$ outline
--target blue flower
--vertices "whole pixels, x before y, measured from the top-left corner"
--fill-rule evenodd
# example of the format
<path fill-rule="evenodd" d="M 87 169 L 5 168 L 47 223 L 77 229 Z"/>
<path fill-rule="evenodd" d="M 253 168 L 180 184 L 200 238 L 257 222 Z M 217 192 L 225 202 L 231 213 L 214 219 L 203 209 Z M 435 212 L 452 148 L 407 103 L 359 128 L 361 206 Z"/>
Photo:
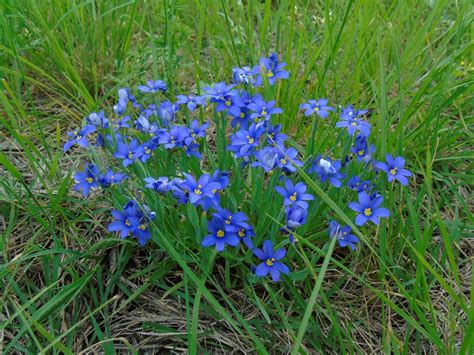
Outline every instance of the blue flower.
<path fill-rule="evenodd" d="M 263 126 L 259 125 L 252 124 L 248 130 L 240 130 L 231 136 L 231 145 L 227 146 L 227 150 L 234 152 L 235 156 L 238 158 L 251 155 L 254 151 L 255 148 L 259 146 L 260 142 L 260 138 L 264 132 L 265 128 Z"/>
<path fill-rule="evenodd" d="M 169 131 L 165 130 L 159 130 L 156 135 L 158 139 L 158 143 L 162 145 L 167 149 L 171 149 L 177 147 L 183 147 L 186 139 L 190 136 L 188 127 L 185 127 L 176 125 L 171 127 Z"/>
<path fill-rule="evenodd" d="M 239 245 L 240 240 L 236 232 L 226 230 L 226 225 L 224 221 L 220 219 L 214 218 L 210 221 L 208 226 L 208 230 L 210 234 L 205 237 L 201 243 L 203 247 L 209 247 L 215 245 L 217 251 L 222 252 L 226 245 L 235 246 Z"/>
<path fill-rule="evenodd" d="M 252 73 L 256 75 L 255 86 L 262 86 L 264 80 L 263 77 L 266 77 L 270 85 L 274 85 L 277 79 L 286 79 L 289 77 L 289 73 L 284 69 L 287 63 L 279 63 L 276 54 L 271 54 L 269 58 L 261 58 L 259 65 L 252 68 Z"/>
<path fill-rule="evenodd" d="M 63 151 L 66 152 L 75 144 L 77 144 L 82 147 L 87 147 L 89 144 L 87 137 L 90 134 L 96 131 L 96 127 L 92 125 L 86 125 L 80 130 L 78 130 L 71 132 L 68 133 L 69 141 L 65 143 L 64 148 L 63 146 Z"/>
<path fill-rule="evenodd" d="M 86 164 L 83 172 L 77 172 L 74 176 L 76 183 L 74 189 L 82 191 L 84 198 L 88 195 L 91 189 L 100 187 L 98 182 L 99 176 L 99 170 L 97 166 L 90 164 Z"/>
<path fill-rule="evenodd" d="M 127 177 L 125 174 L 121 173 L 115 173 L 111 170 L 109 169 L 106 173 L 99 176 L 98 181 L 101 186 L 105 188 L 119 183 L 126 179 Z"/>
<path fill-rule="evenodd" d="M 275 107 L 276 101 L 274 100 L 268 102 L 264 101 L 262 97 L 256 97 L 254 101 L 247 106 L 251 110 L 255 112 L 250 115 L 250 118 L 254 120 L 255 123 L 268 121 L 270 119 L 270 115 L 283 113 L 283 110 L 281 108 Z"/>
<path fill-rule="evenodd" d="M 240 237 L 249 248 L 253 248 L 253 244 L 250 238 L 255 236 L 253 229 L 248 222 L 248 217 L 242 212 L 232 213 L 225 209 L 219 208 L 217 212 L 212 215 L 215 220 L 222 223 L 226 232 L 235 233 Z"/>
<path fill-rule="evenodd" d="M 242 67 L 244 68 L 237 68 L 237 67 L 232 69 L 232 78 L 234 83 L 237 84 L 249 84 L 251 85 L 255 83 L 254 73 L 253 72 L 251 68 L 247 66 Z"/>
<path fill-rule="evenodd" d="M 137 159 L 139 158 L 141 153 L 139 144 L 137 140 L 133 139 L 128 145 L 122 141 L 118 140 L 117 143 L 117 149 L 114 153 L 113 156 L 120 159 L 123 159 L 123 166 L 126 167 L 133 163 Z"/>
<path fill-rule="evenodd" d="M 383 201 L 383 197 L 378 195 L 372 198 L 365 192 L 360 192 L 358 196 L 359 202 L 349 202 L 349 208 L 359 213 L 356 217 L 355 223 L 359 226 L 364 225 L 367 221 L 371 221 L 375 224 L 379 224 L 379 217 L 389 217 L 390 213 L 388 209 L 381 207 L 379 207 Z"/>
<path fill-rule="evenodd" d="M 157 81 L 149 80 L 148 80 L 146 85 L 142 85 L 138 86 L 138 90 L 145 93 L 155 93 L 159 91 L 163 92 L 167 92 L 167 87 L 166 83 L 161 80 L 155 80 Z"/>
<path fill-rule="evenodd" d="M 298 153 L 296 149 L 292 148 L 285 149 L 284 145 L 280 145 L 275 149 L 277 153 L 277 164 L 284 172 L 291 173 L 295 172 L 297 170 L 295 166 L 302 167 L 304 163 L 297 159 Z"/>
<path fill-rule="evenodd" d="M 130 126 L 127 122 L 131 119 L 130 118 L 129 116 L 125 116 L 123 117 L 118 119 L 116 118 L 111 118 L 107 124 L 107 127 L 103 127 L 106 128 L 112 127 L 114 130 L 115 131 L 121 128 L 130 128 Z"/>
<path fill-rule="evenodd" d="M 353 176 L 352 178 L 348 180 L 347 184 L 347 188 L 348 187 L 353 190 L 359 192 L 365 191 L 367 192 L 371 190 L 372 189 L 372 185 L 370 181 L 370 180 L 361 181 L 361 178 L 358 176 Z"/>
<path fill-rule="evenodd" d="M 306 115 L 304 116 L 309 116 L 313 114 L 317 114 L 319 116 L 324 119 L 325 118 L 329 115 L 329 111 L 334 111 L 333 107 L 327 105 L 328 101 L 327 99 L 320 99 L 316 100 L 308 100 L 308 103 L 304 103 L 300 105 L 300 109 L 304 109 L 305 110 L 304 114 Z"/>
<path fill-rule="evenodd" d="M 370 162 L 372 158 L 372 156 L 375 150 L 375 147 L 372 143 L 369 147 L 366 136 L 362 135 L 357 135 L 355 145 L 351 148 L 351 152 L 356 156 L 358 161 L 363 161 L 366 163 Z"/>
<path fill-rule="evenodd" d="M 215 83 L 213 87 L 207 86 L 209 87 L 204 88 L 205 94 L 206 92 L 205 96 L 210 98 L 210 101 L 213 102 L 217 103 L 222 102 L 225 104 L 225 96 L 229 95 L 234 87 L 234 85 L 232 84 L 228 85 L 224 82 L 221 82 L 216 84 Z"/>
<path fill-rule="evenodd" d="M 161 193 L 164 193 L 170 190 L 170 184 L 168 181 L 168 177 L 160 177 L 157 179 L 150 177 L 148 177 L 144 179 L 146 183 L 145 187 L 149 188 Z"/>
<path fill-rule="evenodd" d="M 189 174 L 185 174 L 185 180 L 180 184 L 180 188 L 188 192 L 189 196 L 189 202 L 195 206 L 200 205 L 206 210 L 213 204 L 217 204 L 216 201 L 216 192 L 222 188 L 219 183 L 212 180 L 209 174 L 203 174 L 197 182 L 194 177 Z"/>
<path fill-rule="evenodd" d="M 108 120 L 105 116 L 103 110 L 98 113 L 94 112 L 90 114 L 87 118 L 87 123 L 94 126 L 102 128 L 107 128 L 108 126 Z"/>
<path fill-rule="evenodd" d="M 197 120 L 193 120 L 190 125 L 190 135 L 193 139 L 206 137 L 205 136 L 206 134 L 206 130 L 209 126 L 209 123 L 207 122 L 201 125 L 199 125 L 199 121 Z"/>
<path fill-rule="evenodd" d="M 330 158 L 323 159 L 319 154 L 308 171 L 309 173 L 316 172 L 318 175 L 321 182 L 329 181 L 334 187 L 338 188 L 342 186 L 340 179 L 344 179 L 345 174 L 339 172 L 342 163 L 338 160 L 334 161 Z"/>
<path fill-rule="evenodd" d="M 258 265 L 255 269 L 255 274 L 260 277 L 268 276 L 269 272 L 274 282 L 278 282 L 280 278 L 281 273 L 288 275 L 290 271 L 288 267 L 279 260 L 284 258 L 286 254 L 286 251 L 283 247 L 275 251 L 273 249 L 273 244 L 270 239 L 263 242 L 263 248 L 259 249 L 257 248 L 253 250 L 255 256 L 257 256 L 260 260 L 264 261 Z"/>
<path fill-rule="evenodd" d="M 163 124 L 167 126 L 170 122 L 175 120 L 175 113 L 179 111 L 180 107 L 178 104 L 174 104 L 169 101 L 165 101 L 160 104 L 158 111 L 158 114 L 161 119 Z"/>
<path fill-rule="evenodd" d="M 278 154 L 275 149 L 275 147 L 267 146 L 256 152 L 254 154 L 256 161 L 251 164 L 251 167 L 262 167 L 266 173 L 273 173 L 274 169 L 278 166 L 277 164 Z"/>
<path fill-rule="evenodd" d="M 195 110 L 198 106 L 205 107 L 206 105 L 206 98 L 203 96 L 197 96 L 191 95 L 187 96 L 183 95 L 178 95 L 177 98 L 176 104 L 182 105 L 186 104 L 188 108 L 191 112 Z"/>
<path fill-rule="evenodd" d="M 367 112 L 366 110 L 362 111 L 357 110 L 357 111 L 353 110 L 350 104 L 348 107 L 342 110 L 341 117 L 342 121 L 336 122 L 336 127 L 347 128 L 349 135 L 353 136 L 357 130 L 363 135 L 367 137 L 370 135 L 370 129 L 371 127 L 369 123 L 361 118 L 357 117 L 364 114 Z"/>
<path fill-rule="evenodd" d="M 148 206 L 144 205 L 139 208 L 137 204 L 133 201 L 130 201 L 124 206 L 123 211 L 115 210 L 111 211 L 114 221 L 109 225 L 108 230 L 111 232 L 120 232 L 120 237 L 125 238 L 131 235 L 137 238 L 141 246 L 144 246 L 151 237 L 149 229 L 149 222 L 155 217 L 155 213 L 149 210 Z"/>
<path fill-rule="evenodd" d="M 307 219 L 308 213 L 308 212 L 307 208 L 304 208 L 299 205 L 291 205 L 285 209 L 286 217 L 286 227 L 291 230 L 293 230 L 305 224 Z"/>
<path fill-rule="evenodd" d="M 282 125 L 280 124 L 273 126 L 270 121 L 269 121 L 267 125 L 267 136 L 268 134 L 267 142 L 268 144 L 272 144 L 281 145 L 288 138 L 286 134 L 281 133 L 281 131 Z"/>
<path fill-rule="evenodd" d="M 117 103 L 113 108 L 115 113 L 120 116 L 124 113 L 127 107 L 127 105 L 129 101 L 129 94 L 127 89 L 123 88 L 122 88 L 118 90 L 118 93 L 119 99 Z"/>
<path fill-rule="evenodd" d="M 408 185 L 408 177 L 412 176 L 412 174 L 409 170 L 405 169 L 404 170 L 405 162 L 404 158 L 400 157 L 394 158 L 392 155 L 388 154 L 386 156 L 386 163 L 382 162 L 377 162 L 375 165 L 376 168 L 381 170 L 387 173 L 388 182 L 393 182 L 391 181 L 397 180 L 403 185 Z"/>
<path fill-rule="evenodd" d="M 342 227 L 335 221 L 330 221 L 329 226 L 328 232 L 330 238 L 336 238 L 340 247 L 344 247 L 349 246 L 352 250 L 356 250 L 356 245 L 359 241 L 357 237 L 351 233 L 352 231 L 350 227 L 346 226 Z"/>
<path fill-rule="evenodd" d="M 152 152 L 156 149 L 156 145 L 154 141 L 152 140 L 149 141 L 142 144 L 136 149 L 136 154 L 138 159 L 139 158 L 142 162 L 146 162 L 150 157 Z"/>
<path fill-rule="evenodd" d="M 286 179 L 285 184 L 285 188 L 276 185 L 275 189 L 279 194 L 283 196 L 284 200 L 284 206 L 297 205 L 303 208 L 308 208 L 308 203 L 305 201 L 314 200 L 314 196 L 306 193 L 307 187 L 302 181 L 294 185 L 290 179 Z"/>

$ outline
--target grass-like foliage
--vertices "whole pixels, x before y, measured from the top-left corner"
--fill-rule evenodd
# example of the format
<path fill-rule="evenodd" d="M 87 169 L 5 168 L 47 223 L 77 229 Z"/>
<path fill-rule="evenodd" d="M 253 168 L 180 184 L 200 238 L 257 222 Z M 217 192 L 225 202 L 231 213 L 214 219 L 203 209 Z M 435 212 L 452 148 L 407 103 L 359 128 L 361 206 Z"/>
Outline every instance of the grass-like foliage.
<path fill-rule="evenodd" d="M 263 353 L 355 352 L 396 353 L 473 353 L 473 341 L 472 210 L 472 99 L 473 81 L 472 4 L 468 1 L 234 1 L 48 1 L 6 0 L 0 3 L 0 301 L 0 348 L 4 353 L 155 352 L 226 353 L 235 350 Z"/>

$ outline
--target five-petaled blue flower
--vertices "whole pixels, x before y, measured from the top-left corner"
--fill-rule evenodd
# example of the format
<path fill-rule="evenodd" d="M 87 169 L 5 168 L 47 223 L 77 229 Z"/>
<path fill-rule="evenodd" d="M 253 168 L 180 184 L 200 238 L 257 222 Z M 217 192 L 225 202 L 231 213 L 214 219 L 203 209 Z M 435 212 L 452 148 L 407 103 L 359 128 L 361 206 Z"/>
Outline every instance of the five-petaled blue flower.
<path fill-rule="evenodd" d="M 289 274 L 290 271 L 288 267 L 279 260 L 284 258 L 286 254 L 286 251 L 283 247 L 275 251 L 274 252 L 272 240 L 265 240 L 263 243 L 263 248 L 261 249 L 255 248 L 253 251 L 255 256 L 257 256 L 260 260 L 264 261 L 258 265 L 255 269 L 255 274 L 260 277 L 268 276 L 269 272 L 274 282 L 278 282 L 280 279 L 280 273 Z"/>
<path fill-rule="evenodd" d="M 404 170 L 405 162 L 404 158 L 400 157 L 395 157 L 395 159 L 392 155 L 388 154 L 386 156 L 386 163 L 382 162 L 377 162 L 375 165 L 376 168 L 381 170 L 387 173 L 388 182 L 393 182 L 391 181 L 397 180 L 403 185 L 408 185 L 408 177 L 412 176 L 412 174 L 409 170 L 405 169 Z"/>
<path fill-rule="evenodd" d="M 303 182 L 298 182 L 297 184 L 293 184 L 293 183 L 290 179 L 286 179 L 285 184 L 285 188 L 276 185 L 275 189 L 278 193 L 284 197 L 284 206 L 297 205 L 303 208 L 308 208 L 308 203 L 305 201 L 313 200 L 314 196 L 306 193 L 307 187 Z"/>
<path fill-rule="evenodd" d="M 355 155 L 358 161 L 362 161 L 366 163 L 370 162 L 372 160 L 372 156 L 375 150 L 375 146 L 373 144 L 369 145 L 367 142 L 367 137 L 363 135 L 360 134 L 356 136 L 356 140 L 355 145 L 351 148 L 351 152 Z"/>
<path fill-rule="evenodd" d="M 291 147 L 287 149 L 281 144 L 274 149 L 277 153 L 277 164 L 284 172 L 288 173 L 292 173 L 296 171 L 296 166 L 301 167 L 305 164 L 297 159 L 298 155 L 298 151 L 294 148 Z"/>
<path fill-rule="evenodd" d="M 319 116 L 324 119 L 328 116 L 330 111 L 334 111 L 333 107 L 327 105 L 328 101 L 327 99 L 320 99 L 316 100 L 308 100 L 308 103 L 304 103 L 300 105 L 300 109 L 304 109 L 305 111 L 304 113 L 306 117 L 315 114 Z"/>
<path fill-rule="evenodd" d="M 164 81 L 160 80 L 152 81 L 154 80 L 148 80 L 146 85 L 142 85 L 138 86 L 138 90 L 145 93 L 155 93 L 159 91 L 164 92 L 166 92 L 168 87 Z"/>
<path fill-rule="evenodd" d="M 281 108 L 275 107 L 276 101 L 274 100 L 267 102 L 260 97 L 256 97 L 254 101 L 250 104 L 248 106 L 249 109 L 255 112 L 250 115 L 250 118 L 254 120 L 255 123 L 268 121 L 270 119 L 270 115 L 280 114 L 284 111 Z"/>
<path fill-rule="evenodd" d="M 368 192 L 372 189 L 372 185 L 370 180 L 361 181 L 360 177 L 356 175 L 349 179 L 346 186 L 353 190 L 359 192 L 364 191 Z"/>
<path fill-rule="evenodd" d="M 352 231 L 348 225 L 343 227 L 335 221 L 329 221 L 329 227 L 328 232 L 331 239 L 336 237 L 339 246 L 344 247 L 348 247 L 355 251 L 356 245 L 359 241 L 359 240 L 355 235 L 351 233 Z"/>
<path fill-rule="evenodd" d="M 360 226 L 364 225 L 367 221 L 371 221 L 375 224 L 379 224 L 379 217 L 389 217 L 390 213 L 388 209 L 381 207 L 379 207 L 383 201 L 383 196 L 377 195 L 372 198 L 365 192 L 360 192 L 358 196 L 359 202 L 350 202 L 348 206 L 354 211 L 358 212 L 358 214 L 355 221 L 356 225 Z"/>

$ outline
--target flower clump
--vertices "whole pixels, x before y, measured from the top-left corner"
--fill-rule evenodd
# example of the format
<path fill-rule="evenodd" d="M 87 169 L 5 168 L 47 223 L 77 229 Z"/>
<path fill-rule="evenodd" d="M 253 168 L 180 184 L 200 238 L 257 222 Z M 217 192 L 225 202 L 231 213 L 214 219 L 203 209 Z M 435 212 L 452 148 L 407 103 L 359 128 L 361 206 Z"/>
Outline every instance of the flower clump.
<path fill-rule="evenodd" d="M 299 106 L 304 116 L 315 120 L 326 119 L 340 111 L 336 127 L 347 129 L 342 157 L 336 159 L 330 154 L 315 154 L 310 150 L 305 158 L 276 121 L 284 113 L 277 102 L 268 98 L 269 89 L 290 77 L 285 65 L 273 53 L 253 67 L 233 68 L 232 83 L 221 82 L 205 87 L 202 93 L 181 94 L 174 98 L 168 96 L 168 86 L 161 80 L 150 80 L 138 87 L 140 102 L 129 88 L 118 89 L 118 101 L 108 116 L 103 111 L 91 113 L 85 120 L 83 127 L 67 134 L 69 138 L 64 147 L 65 153 L 76 145 L 90 150 L 94 161 L 86 164 L 83 170 L 75 174 L 75 189 L 80 190 L 85 198 L 96 188 L 110 189 L 116 208 L 111 211 L 113 220 L 107 229 L 123 238 L 136 238 L 141 246 L 154 237 L 154 231 L 166 227 L 166 215 L 190 222 L 194 213 L 201 211 L 201 223 L 208 232 L 197 239 L 202 248 L 213 248 L 219 253 L 238 248 L 261 261 L 253 269 L 257 277 L 269 275 L 275 281 L 291 272 L 284 260 L 288 251 L 284 245 L 291 246 L 321 219 L 317 209 L 324 204 L 316 198 L 310 184 L 315 183 L 327 189 L 344 191 L 342 195 L 350 199 L 344 204 L 347 211 L 354 211 L 355 225 L 380 224 L 380 218 L 388 218 L 391 212 L 383 206 L 383 196 L 376 188 L 380 173 L 386 174 L 388 182 L 398 181 L 405 186 L 411 174 L 405 167 L 405 159 L 387 154 L 386 161 L 375 161 L 375 146 L 369 143 L 371 129 L 366 110 L 357 110 L 350 105 L 339 109 L 330 105 L 328 99 L 311 99 Z M 340 225 L 336 220 L 329 220 L 329 238 L 336 238 L 340 246 L 355 250 L 359 240 L 350 227 Z M 100 172 L 102 154 L 97 154 L 97 150 L 106 153 L 108 168 Z M 302 172 L 308 173 L 312 181 L 303 178 Z"/>

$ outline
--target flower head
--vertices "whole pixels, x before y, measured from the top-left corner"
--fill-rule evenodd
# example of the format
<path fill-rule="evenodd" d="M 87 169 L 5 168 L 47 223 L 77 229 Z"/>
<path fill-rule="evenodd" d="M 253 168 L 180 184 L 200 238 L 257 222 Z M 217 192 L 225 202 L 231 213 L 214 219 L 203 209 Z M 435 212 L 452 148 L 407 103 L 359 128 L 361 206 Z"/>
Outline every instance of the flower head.
<path fill-rule="evenodd" d="M 346 226 L 342 227 L 335 221 L 330 221 L 329 226 L 328 232 L 330 238 L 336 238 L 338 242 L 339 246 L 343 247 L 343 248 L 347 246 L 353 250 L 356 250 L 356 245 L 359 241 L 357 237 L 351 233 L 352 231 L 350 227 Z"/>
<path fill-rule="evenodd" d="M 83 172 L 77 172 L 74 176 L 76 183 L 74 189 L 82 191 L 84 198 L 88 195 L 91 189 L 100 187 L 98 182 L 99 176 L 99 170 L 97 166 L 92 164 L 86 164 Z"/>
<path fill-rule="evenodd" d="M 376 168 L 381 170 L 387 173 L 388 182 L 393 182 L 391 181 L 397 180 L 403 185 L 408 185 L 408 177 L 412 176 L 412 174 L 409 170 L 405 169 L 404 170 L 405 162 L 404 158 L 400 157 L 395 157 L 395 159 L 392 155 L 388 154 L 386 156 L 386 163 L 382 162 L 377 162 L 375 165 Z"/>
<path fill-rule="evenodd" d="M 81 130 L 76 130 L 72 132 L 69 132 L 68 135 L 69 139 L 64 146 L 63 151 L 66 152 L 75 144 L 77 144 L 82 147 L 86 147 L 90 144 L 89 143 L 87 139 L 87 136 L 96 131 L 96 127 L 93 125 L 88 124 L 84 126 Z"/>
<path fill-rule="evenodd" d="M 272 54 L 267 58 L 260 58 L 260 64 L 252 68 L 252 72 L 256 75 L 255 86 L 262 86 L 265 79 L 264 80 L 264 76 L 270 85 L 274 85 L 277 79 L 286 79 L 289 77 L 289 73 L 284 68 L 286 65 L 286 63 L 280 63 L 277 58 L 276 54 Z"/>
<path fill-rule="evenodd" d="M 231 136 L 231 144 L 226 148 L 230 151 L 234 152 L 235 156 L 238 158 L 251 155 L 256 147 L 260 145 L 260 138 L 264 132 L 264 127 L 260 125 L 252 124 L 248 130 L 240 130 Z"/>
<path fill-rule="evenodd" d="M 364 225 L 367 221 L 371 221 L 375 224 L 379 224 L 379 217 L 389 217 L 390 213 L 388 209 L 381 207 L 379 207 L 383 201 L 383 197 L 379 195 L 374 196 L 373 198 L 369 196 L 366 192 L 360 192 L 358 196 L 359 202 L 350 202 L 348 206 L 351 209 L 359 213 L 358 214 L 355 221 L 356 225 L 360 226 Z"/>
<path fill-rule="evenodd" d="M 117 150 L 113 153 L 114 157 L 118 158 L 123 160 L 123 166 L 126 167 L 133 163 L 137 159 L 140 157 L 141 152 L 139 144 L 137 140 L 133 139 L 129 145 L 120 140 L 117 141 Z"/>
<path fill-rule="evenodd" d="M 286 227 L 291 230 L 298 228 L 306 223 L 308 212 L 307 208 L 304 208 L 299 205 L 294 204 L 296 205 L 291 205 L 287 207 L 286 207 L 285 211 L 286 215 Z"/>
<path fill-rule="evenodd" d="M 185 180 L 180 184 L 180 188 L 188 192 L 189 200 L 194 206 L 201 205 L 206 211 L 212 204 L 217 203 L 216 198 L 216 192 L 222 188 L 219 183 L 212 180 L 209 174 L 204 174 L 200 177 L 198 181 L 190 174 L 185 174 Z"/>
<path fill-rule="evenodd" d="M 224 220 L 216 218 L 213 218 L 210 222 L 208 226 L 208 230 L 210 234 L 203 239 L 201 244 L 205 247 L 209 247 L 215 245 L 217 251 L 222 252 L 227 244 L 234 247 L 241 243 L 236 231 L 232 231 L 226 230 L 226 225 Z"/>
<path fill-rule="evenodd" d="M 206 98 L 203 96 L 187 95 L 189 96 L 182 95 L 178 95 L 177 98 L 176 104 L 182 105 L 186 104 L 188 108 L 192 113 L 198 106 L 205 107 L 206 105 Z"/>
<path fill-rule="evenodd" d="M 300 105 L 300 109 L 304 109 L 305 111 L 304 113 L 306 117 L 315 114 L 319 116 L 324 119 L 328 116 L 330 111 L 334 111 L 333 107 L 327 105 L 328 101 L 327 99 L 319 99 L 317 100 L 308 100 L 308 102 Z"/>
<path fill-rule="evenodd" d="M 159 91 L 163 92 L 167 91 L 167 86 L 165 82 L 161 80 L 155 80 L 157 81 L 149 80 L 148 80 L 146 85 L 142 85 L 138 86 L 138 90 L 145 93 L 155 93 Z"/>
<path fill-rule="evenodd" d="M 333 186 L 338 188 L 342 186 L 340 179 L 344 178 L 346 175 L 340 172 L 341 167 L 342 163 L 338 160 L 334 161 L 328 157 L 324 159 L 319 154 L 307 172 L 316 172 L 321 182 L 329 181 Z"/>
<path fill-rule="evenodd" d="M 285 184 L 285 188 L 278 186 L 274 188 L 278 193 L 284 197 L 284 206 L 297 205 L 303 208 L 308 208 L 308 204 L 306 201 L 314 199 L 314 196 L 306 193 L 307 187 L 303 182 L 298 182 L 297 184 L 293 184 L 293 183 L 290 179 L 286 179 Z"/>
<path fill-rule="evenodd" d="M 298 151 L 294 148 L 291 147 L 287 149 L 281 144 L 274 150 L 277 152 L 277 164 L 284 172 L 288 173 L 292 173 L 297 170 L 295 166 L 301 167 L 305 164 L 297 159 L 298 155 Z"/>
<path fill-rule="evenodd" d="M 277 164 L 278 154 L 275 148 L 271 146 L 267 146 L 254 153 L 256 161 L 251 164 L 251 167 L 262 167 L 266 173 L 272 173 L 278 165 Z"/>
<path fill-rule="evenodd" d="M 257 96 L 252 103 L 247 106 L 251 111 L 255 111 L 249 117 L 254 120 L 255 123 L 264 122 L 268 121 L 271 115 L 284 113 L 281 108 L 275 107 L 276 101 L 274 100 L 267 102 L 260 96 Z"/>
<path fill-rule="evenodd" d="M 283 247 L 275 251 L 274 252 L 272 240 L 265 240 L 263 243 L 263 249 L 257 249 L 259 248 L 254 249 L 254 255 L 264 262 L 261 262 L 255 269 L 255 273 L 258 277 L 262 277 L 267 276 L 269 272 L 274 282 L 278 282 L 280 278 L 281 273 L 288 275 L 290 271 L 288 267 L 279 260 L 284 258 L 286 254 L 286 251 Z"/>
<path fill-rule="evenodd" d="M 120 232 L 120 237 L 125 238 L 131 235 L 132 236 L 137 238 L 141 246 L 144 246 L 151 237 L 149 229 L 149 222 L 155 217 L 155 213 L 149 210 L 148 206 L 144 205 L 140 207 L 133 201 L 129 201 L 124 207 L 122 211 L 114 210 L 111 213 L 115 220 L 109 225 L 108 230 L 111 232 Z"/>
<path fill-rule="evenodd" d="M 128 178 L 127 177 L 126 175 L 122 173 L 115 173 L 111 170 L 109 169 L 106 173 L 99 176 L 98 181 L 101 187 L 105 188 L 114 185 L 118 184 L 124 180 Z"/>
<path fill-rule="evenodd" d="M 171 186 L 170 186 L 168 177 L 160 177 L 157 179 L 150 177 L 148 177 L 144 179 L 146 183 L 145 187 L 155 190 L 156 192 L 165 193 L 170 190 Z"/>

